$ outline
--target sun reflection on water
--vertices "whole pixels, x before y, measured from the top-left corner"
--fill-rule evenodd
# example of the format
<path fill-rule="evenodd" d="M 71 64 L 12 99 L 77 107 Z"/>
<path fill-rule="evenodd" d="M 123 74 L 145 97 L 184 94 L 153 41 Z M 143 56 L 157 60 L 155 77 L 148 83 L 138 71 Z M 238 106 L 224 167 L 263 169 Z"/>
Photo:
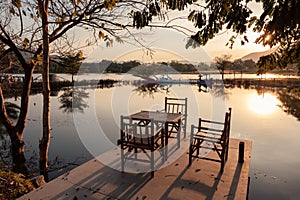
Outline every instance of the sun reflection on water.
<path fill-rule="evenodd" d="M 273 95 L 269 93 L 265 93 L 260 95 L 254 94 L 252 94 L 248 99 L 248 105 L 250 109 L 251 110 L 256 113 L 258 114 L 265 115 L 271 114 L 276 111 L 277 108 L 278 110 L 278 106 L 280 103 L 280 101 Z"/>

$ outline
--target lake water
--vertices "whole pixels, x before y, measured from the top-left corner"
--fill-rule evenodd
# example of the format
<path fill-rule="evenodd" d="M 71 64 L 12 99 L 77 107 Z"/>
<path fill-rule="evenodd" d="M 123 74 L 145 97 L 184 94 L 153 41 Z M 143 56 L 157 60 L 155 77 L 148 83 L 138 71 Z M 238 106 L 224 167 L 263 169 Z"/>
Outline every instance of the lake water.
<path fill-rule="evenodd" d="M 138 87 L 134 81 L 140 79 L 129 75 L 111 75 L 97 75 L 87 76 L 91 79 L 107 78 L 123 80 L 114 87 L 108 88 L 90 87 L 73 90 L 73 97 L 80 102 L 72 107 L 62 107 L 61 96 L 71 91 L 59 91 L 57 96 L 51 96 L 51 119 L 52 135 L 49 155 L 51 163 L 51 167 L 54 171 L 50 173 L 50 177 L 54 178 L 70 169 L 75 167 L 90 159 L 115 147 L 119 134 L 120 115 L 127 115 L 142 110 L 161 110 L 164 106 L 164 100 L 165 96 L 182 97 L 188 97 L 188 127 L 192 124 L 196 124 L 199 117 L 218 120 L 223 120 L 224 114 L 228 107 L 232 107 L 232 120 L 231 137 L 236 138 L 248 139 L 253 141 L 251 163 L 249 175 L 251 178 L 249 199 L 298 199 L 300 195 L 299 187 L 300 177 L 300 161 L 298 157 L 300 153 L 299 145 L 300 141 L 300 121 L 294 116 L 289 114 L 282 109 L 284 99 L 280 91 L 261 87 L 256 89 L 230 88 L 224 88 L 223 85 L 216 86 L 206 92 L 200 91 L 198 85 L 178 84 L 147 87 Z M 28 119 L 25 130 L 26 156 L 32 170 L 37 167 L 36 160 L 38 156 L 38 142 L 41 137 L 42 129 L 42 94 L 31 95 Z M 196 78 L 195 74 L 182 77 L 177 74 L 176 79 Z M 14 103 L 18 103 L 20 99 L 7 99 Z M 86 74 L 76 78 L 87 78 Z"/>

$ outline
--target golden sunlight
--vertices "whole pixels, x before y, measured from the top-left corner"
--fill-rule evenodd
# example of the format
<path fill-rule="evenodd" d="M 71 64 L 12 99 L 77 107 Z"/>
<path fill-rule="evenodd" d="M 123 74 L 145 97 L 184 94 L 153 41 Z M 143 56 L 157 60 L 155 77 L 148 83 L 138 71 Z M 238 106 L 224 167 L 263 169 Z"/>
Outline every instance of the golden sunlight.
<path fill-rule="evenodd" d="M 272 36 L 273 35 L 269 34 L 263 39 L 266 41 L 267 41 L 271 40 Z"/>
<path fill-rule="evenodd" d="M 265 115 L 272 114 L 277 109 L 280 102 L 275 96 L 269 93 L 265 93 L 260 95 L 254 94 L 252 94 L 248 99 L 248 105 L 250 109 L 254 112 L 258 114 Z"/>

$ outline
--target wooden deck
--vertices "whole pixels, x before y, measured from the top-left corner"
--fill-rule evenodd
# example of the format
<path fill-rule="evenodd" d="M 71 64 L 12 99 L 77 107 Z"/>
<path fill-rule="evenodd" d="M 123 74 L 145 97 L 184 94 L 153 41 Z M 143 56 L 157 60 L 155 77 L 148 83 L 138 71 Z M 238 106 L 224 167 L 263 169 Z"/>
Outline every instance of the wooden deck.
<path fill-rule="evenodd" d="M 149 200 L 154 199 L 224 199 L 247 199 L 248 181 L 248 176 L 250 164 L 252 142 L 247 140 L 230 139 L 229 157 L 224 169 L 224 173 L 219 173 L 220 167 L 220 163 L 199 159 L 194 161 L 188 169 L 188 144 L 183 143 L 180 149 L 183 153 L 178 159 L 174 160 L 171 159 L 167 161 L 169 165 L 155 172 L 154 178 L 150 179 L 150 173 L 122 173 L 103 164 L 96 159 L 93 159 L 39 188 L 20 198 L 29 200 L 40 199 L 121 199 L 145 199 Z M 238 163 L 238 152 L 240 140 L 245 143 L 244 163 Z M 121 154 L 117 147 L 116 149 L 99 157 L 105 157 L 113 154 L 117 157 Z M 110 165 L 118 164 L 116 160 L 116 162 Z M 187 137 L 186 141 L 190 140 Z"/>

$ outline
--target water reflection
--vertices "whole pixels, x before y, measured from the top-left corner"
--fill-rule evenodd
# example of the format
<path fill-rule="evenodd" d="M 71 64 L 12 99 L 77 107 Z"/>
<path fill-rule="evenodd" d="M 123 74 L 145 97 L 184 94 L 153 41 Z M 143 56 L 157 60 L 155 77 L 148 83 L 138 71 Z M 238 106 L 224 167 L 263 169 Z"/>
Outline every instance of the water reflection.
<path fill-rule="evenodd" d="M 296 89 L 287 89 L 279 91 L 278 90 L 279 99 L 282 103 L 282 105 L 280 107 L 287 113 L 294 116 L 295 117 L 300 121 L 300 89 L 298 88 Z"/>
<path fill-rule="evenodd" d="M 193 85 L 197 85 L 198 89 L 198 92 L 202 92 L 206 93 L 210 91 L 213 96 L 220 97 L 224 96 L 225 92 L 223 84 L 214 84 L 214 88 L 212 82 L 208 85 L 205 80 L 200 81 L 202 82 L 196 81 L 191 81 L 189 82 L 188 80 L 184 81 L 176 81 L 170 80 L 163 82 L 165 81 L 158 81 L 146 79 L 144 80 L 124 81 L 123 80 L 123 85 L 127 85 L 130 84 L 136 87 L 134 91 L 138 93 L 138 95 L 145 97 L 148 96 L 153 98 L 154 97 L 154 93 L 162 93 L 169 94 L 170 90 L 173 85 L 184 85 L 188 84 Z"/>
<path fill-rule="evenodd" d="M 11 139 L 8 132 L 7 131 L 3 124 L 0 124 L 0 167 L 3 168 L 8 169 L 13 168 L 11 169 L 15 172 L 25 174 L 23 175 L 28 176 L 32 175 L 29 173 L 37 170 L 34 170 L 38 164 L 37 160 L 39 160 L 35 153 L 35 157 L 26 157 L 24 152 L 20 153 L 20 155 L 16 156 L 12 156 Z M 6 111 L 9 117 L 13 122 L 14 123 L 16 122 L 19 116 L 20 110 L 20 105 L 19 107 L 17 103 L 10 102 L 5 102 Z M 18 98 L 15 98 L 15 101 L 17 102 Z"/>
<path fill-rule="evenodd" d="M 276 111 L 277 108 L 280 103 L 278 99 L 277 99 L 275 95 L 269 93 L 265 93 L 261 95 L 257 95 L 253 94 L 248 98 L 248 105 L 251 110 L 256 113 L 262 115 L 266 115 L 271 114 Z"/>
<path fill-rule="evenodd" d="M 72 127 L 72 120 L 68 120 L 71 116 L 70 113 L 75 111 L 82 112 L 89 107 L 87 101 L 89 98 L 86 88 L 94 88 L 85 86 L 88 84 L 82 84 L 78 89 L 68 88 L 62 90 L 58 93 L 60 97 L 52 97 L 56 99 L 51 102 L 54 110 L 52 119 L 57 119 L 53 132 L 51 155 L 51 169 L 58 168 L 57 165 L 62 168 L 66 167 L 66 163 L 73 163 L 72 159 L 76 160 L 80 152 L 84 151 L 79 139 L 74 127 Z M 233 105 L 236 107 L 242 107 L 246 104 L 242 104 L 243 98 L 240 92 L 235 95 L 231 95 L 226 88 L 237 88 L 243 88 L 243 91 L 255 89 L 257 93 L 248 99 L 252 111 L 264 115 L 273 113 L 275 109 L 279 109 L 278 104 L 280 104 L 279 100 L 282 102 L 280 106 L 286 113 L 294 116 L 300 121 L 300 98 L 293 91 L 286 89 L 265 88 L 261 86 L 254 86 L 245 80 L 244 83 L 238 82 L 238 85 L 231 85 L 225 88 L 221 83 L 215 84 L 211 87 L 206 88 L 203 86 L 194 84 L 195 91 L 204 92 L 203 90 L 209 92 L 212 96 L 229 99 L 237 99 L 237 103 Z M 185 94 L 186 86 L 179 88 L 182 83 L 166 84 L 146 84 L 141 82 L 125 81 L 120 81 L 116 85 L 114 81 L 108 85 L 103 84 L 99 81 L 93 82 L 97 87 L 100 98 L 105 99 L 114 90 L 110 87 L 123 87 L 131 84 L 130 91 L 134 91 L 141 96 L 145 97 L 145 99 L 137 98 L 131 101 L 140 103 L 139 107 L 145 107 L 148 105 L 158 105 L 162 97 L 169 94 L 173 86 L 180 91 L 180 95 Z M 39 127 L 38 121 L 31 121 L 27 125 L 29 126 L 28 135 L 35 139 L 31 139 L 33 145 L 37 144 L 38 138 L 30 135 L 38 135 Z M 201 115 L 208 115 L 209 106 L 206 106 L 210 95 L 196 93 L 202 102 Z M 119 134 L 118 130 L 112 130 L 114 121 L 111 126 L 107 126 L 107 133 L 109 137 L 114 138 L 114 134 Z M 12 104 L 6 105 L 12 109 L 8 111 L 11 115 L 18 116 L 18 107 Z M 245 124 L 235 122 L 234 126 L 244 126 L 248 129 L 243 132 L 249 132 L 248 127 L 255 127 L 249 124 L 251 120 L 247 119 Z M 2 157 L 6 158 L 7 153 L 3 153 L 2 147 L 10 145 L 0 138 Z M 272 119 L 270 128 L 270 132 L 275 132 L 274 124 L 276 119 Z M 62 159 L 61 164 L 58 164 L 57 159 L 52 159 L 57 155 Z M 41 102 L 40 95 L 35 94 L 36 102 Z M 105 107 L 101 113 L 105 116 L 109 107 Z M 240 112 L 236 112 L 236 116 L 243 116 L 245 112 Z M 70 146 L 65 149 L 65 141 L 69 141 Z M 252 118 L 253 123 L 260 123 L 258 119 Z M 111 121 L 107 120 L 103 122 L 106 126 Z M 265 143 L 265 138 L 254 141 L 261 141 Z M 261 133 L 261 128 L 257 125 L 258 132 Z M 243 120 L 243 117 L 237 117 L 236 120 Z M 10 96 L 12 103 L 15 96 Z M 26 164 L 29 165 L 30 159 L 27 159 Z M 35 155 L 35 160 L 38 160 L 38 155 Z M 78 149 L 75 156 L 74 149 Z M 56 112 L 58 107 L 61 112 Z M 252 128 L 251 133 L 256 132 Z M 154 98 L 154 100 L 149 101 L 150 98 Z M 38 113 L 35 118 L 40 117 Z M 37 110 L 38 105 L 33 109 Z M 240 127 L 237 130 L 242 132 Z M 289 118 L 285 121 L 291 121 Z M 266 148 L 265 145 L 261 148 Z M 259 115 L 252 115 L 256 117 Z M 81 162 L 85 161 L 83 158 Z M 153 94 L 158 93 L 158 95 Z"/>
<path fill-rule="evenodd" d="M 276 109 L 281 108 L 285 112 L 295 117 L 300 121 L 300 90 L 299 86 L 284 88 L 280 87 L 280 85 L 272 87 L 260 85 L 251 85 L 248 81 L 244 81 L 243 84 L 239 81 L 233 81 L 235 82 L 226 83 L 224 88 L 242 88 L 248 90 L 254 89 L 258 92 L 249 97 L 248 101 L 248 105 L 250 109 L 256 113 L 261 115 L 265 115 L 272 114 Z M 214 92 L 214 90 L 211 91 Z"/>
<path fill-rule="evenodd" d="M 10 144 L 10 139 L 7 131 L 3 124 L 0 124 L 0 167 L 9 167 L 11 164 L 10 154 L 11 154 L 10 150 L 11 142 Z M 17 104 L 10 102 L 5 102 L 6 109 L 7 113 L 10 118 L 10 119 L 15 120 L 18 118 L 20 110 L 20 108 Z M 25 163 L 21 163 L 21 167 L 22 165 L 24 168 Z M 19 169 L 15 170 L 18 171 L 22 171 Z M 19 167 L 15 165 L 14 168 Z M 24 170 L 27 172 L 27 169 Z"/>
<path fill-rule="evenodd" d="M 145 97 L 149 97 L 154 98 L 154 93 L 165 93 L 165 94 L 169 93 L 169 88 L 173 87 L 172 86 L 171 84 L 158 84 L 154 82 L 138 81 L 133 81 L 132 84 L 133 85 L 136 87 L 134 90 L 139 96 Z"/>
<path fill-rule="evenodd" d="M 75 89 L 73 87 L 71 88 L 65 88 L 63 91 L 62 95 L 59 96 L 58 99 L 61 104 L 59 108 L 60 110 L 61 108 L 64 112 L 69 113 L 78 111 L 79 112 L 83 112 L 85 107 L 86 109 L 88 106 L 84 99 L 87 99 L 89 96 L 88 92 L 81 88 Z"/>
<path fill-rule="evenodd" d="M 212 96 L 223 99 L 224 101 L 228 96 L 228 94 L 226 93 L 224 85 L 221 83 L 215 83 L 215 85 L 214 83 L 209 91 Z"/>

